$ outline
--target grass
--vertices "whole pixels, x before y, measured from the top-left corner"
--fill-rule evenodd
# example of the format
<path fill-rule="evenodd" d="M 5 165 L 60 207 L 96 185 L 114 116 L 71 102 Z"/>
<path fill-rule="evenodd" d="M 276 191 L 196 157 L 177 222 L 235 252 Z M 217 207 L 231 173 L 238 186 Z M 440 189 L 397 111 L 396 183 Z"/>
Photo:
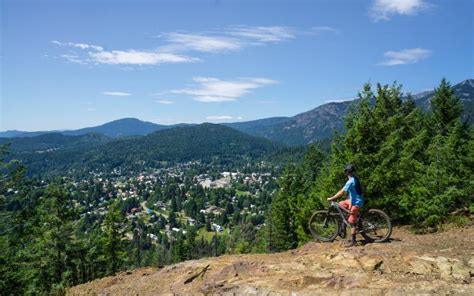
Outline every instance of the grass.
<path fill-rule="evenodd" d="M 471 221 L 470 220 L 468 217 L 464 216 L 452 216 L 448 217 L 448 223 L 452 223 L 453 224 L 457 227 L 463 227 L 469 225 Z"/>
<path fill-rule="evenodd" d="M 215 233 L 214 231 L 208 231 L 204 228 L 206 227 L 203 227 L 199 229 L 197 233 L 197 239 L 201 240 L 201 237 L 205 237 L 203 238 L 208 241 L 212 241 L 213 237 L 214 237 Z M 227 229 L 225 229 L 221 232 L 217 232 L 217 235 L 220 236 L 228 235 L 229 234 L 229 230 Z"/>
<path fill-rule="evenodd" d="M 238 197 L 245 196 L 249 196 L 250 194 L 250 192 L 246 191 L 236 190 L 236 196 Z"/>

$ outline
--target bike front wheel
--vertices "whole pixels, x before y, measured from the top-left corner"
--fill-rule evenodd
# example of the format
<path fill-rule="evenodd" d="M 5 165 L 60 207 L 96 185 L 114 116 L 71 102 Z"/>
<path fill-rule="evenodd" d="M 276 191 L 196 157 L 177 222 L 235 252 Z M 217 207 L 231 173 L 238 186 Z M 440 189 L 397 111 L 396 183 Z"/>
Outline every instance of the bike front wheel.
<path fill-rule="evenodd" d="M 376 209 L 370 209 L 364 216 L 360 221 L 362 230 L 361 234 L 368 240 L 374 242 L 384 242 L 388 240 L 392 232 L 392 227 L 390 219 L 388 215 L 384 212 L 380 210 Z"/>
<path fill-rule="evenodd" d="M 338 218 L 337 214 L 322 210 L 323 211 L 316 211 L 311 217 L 309 221 L 309 229 L 314 239 L 321 241 L 328 242 L 333 241 L 337 236 L 339 232 L 339 225 Z"/>

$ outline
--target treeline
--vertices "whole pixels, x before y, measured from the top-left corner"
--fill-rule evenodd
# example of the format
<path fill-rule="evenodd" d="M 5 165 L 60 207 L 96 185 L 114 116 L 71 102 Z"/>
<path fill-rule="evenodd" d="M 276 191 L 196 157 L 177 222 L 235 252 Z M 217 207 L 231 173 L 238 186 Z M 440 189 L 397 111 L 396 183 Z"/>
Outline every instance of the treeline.
<path fill-rule="evenodd" d="M 90 134 L 79 136 L 68 136 L 60 134 L 49 134 L 28 138 L 18 138 L 0 139 L 0 144 L 11 143 L 11 154 L 10 159 L 20 159 L 28 168 L 28 174 L 41 177 L 62 176 L 66 175 L 86 178 L 92 171 L 97 172 L 110 171 L 114 169 L 139 172 L 146 168 L 160 168 L 191 161 L 197 161 L 231 169 L 240 168 L 280 149 L 284 146 L 274 143 L 269 140 L 248 135 L 228 127 L 216 124 L 205 123 L 194 126 L 177 127 L 163 130 L 144 136 L 113 139 L 97 134 Z"/>
<path fill-rule="evenodd" d="M 379 208 L 387 212 L 396 223 L 412 225 L 417 228 L 433 227 L 447 220 L 452 212 L 458 209 L 468 208 L 474 213 L 474 129 L 461 120 L 462 106 L 449 83 L 443 78 L 431 101 L 431 112 L 424 112 L 416 107 L 412 98 L 402 100 L 403 96 L 401 86 L 396 84 L 389 86 L 376 85 L 375 93 L 367 83 L 359 95 L 359 102 L 354 106 L 345 120 L 346 133 L 334 137 L 331 153 L 325 154 L 315 146 L 307 151 L 304 164 L 288 166 L 281 176 L 280 189 L 272 204 L 272 243 L 275 250 L 283 250 L 292 248 L 310 239 L 307 223 L 309 217 L 314 210 L 327 207 L 326 198 L 331 196 L 341 188 L 346 180 L 343 171 L 344 164 L 353 163 L 358 169 L 356 174 L 362 182 L 367 208 L 372 207 Z"/>
<path fill-rule="evenodd" d="M 45 181 L 25 177 L 26 168 L 16 161 L 5 161 L 6 147 L 0 145 L 0 249 L 0 290 L 4 295 L 45 294 L 63 295 L 68 287 L 127 270 L 144 266 L 158 267 L 187 260 L 232 253 L 266 252 L 264 230 L 256 227 L 264 222 L 264 216 L 258 211 L 270 203 L 270 193 L 276 186 L 271 182 L 267 183 L 266 188 L 243 182 L 242 177 L 236 180 L 237 184 L 232 188 L 205 189 L 191 182 L 192 175 L 182 177 L 167 177 L 163 184 L 159 181 L 151 187 L 141 182 L 132 181 L 120 189 L 128 192 L 133 185 L 137 193 L 136 197 L 120 198 L 118 189 L 111 181 L 92 179 L 76 182 L 66 177 Z M 142 208 L 142 203 L 159 211 L 157 204 L 171 205 L 160 214 L 148 213 Z M 217 206 L 225 210 L 222 214 L 202 213 L 203 208 L 209 205 Z M 213 232 L 212 223 L 216 223 L 232 231 Z M 253 192 L 252 196 L 238 194 L 236 190 Z M 195 218 L 195 225 L 188 224 L 188 218 Z M 141 215 L 130 215 L 140 207 Z M 249 209 L 248 213 L 240 214 L 243 208 Z"/>

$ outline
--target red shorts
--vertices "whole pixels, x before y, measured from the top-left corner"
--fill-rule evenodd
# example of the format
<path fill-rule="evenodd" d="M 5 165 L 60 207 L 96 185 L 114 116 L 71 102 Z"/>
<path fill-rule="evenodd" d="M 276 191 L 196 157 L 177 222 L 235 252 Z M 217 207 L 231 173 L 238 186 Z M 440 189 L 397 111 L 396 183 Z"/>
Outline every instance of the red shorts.
<path fill-rule="evenodd" d="M 350 210 L 350 213 L 348 218 L 348 222 L 352 224 L 355 224 L 357 221 L 358 217 L 358 213 L 360 209 L 360 207 L 353 205 L 355 206 L 351 206 L 350 200 L 348 199 L 345 200 L 340 202 L 339 201 L 339 205 L 345 208 Z"/>

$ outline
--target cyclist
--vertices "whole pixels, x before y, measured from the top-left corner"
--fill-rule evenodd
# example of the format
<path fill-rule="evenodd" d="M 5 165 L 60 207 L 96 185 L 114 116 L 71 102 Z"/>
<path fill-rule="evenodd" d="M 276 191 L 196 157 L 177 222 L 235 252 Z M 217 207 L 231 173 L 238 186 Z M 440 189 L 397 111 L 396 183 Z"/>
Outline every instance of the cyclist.
<path fill-rule="evenodd" d="M 358 214 L 360 210 L 364 204 L 364 198 L 362 194 L 361 186 L 358 178 L 354 174 L 356 170 L 355 165 L 349 164 L 344 167 L 344 172 L 348 179 L 343 188 L 339 191 L 333 196 L 326 200 L 331 201 L 341 197 L 346 193 L 349 193 L 349 198 L 343 201 L 339 202 L 339 205 L 351 211 L 347 220 L 351 225 L 351 239 L 347 242 L 346 246 L 350 247 L 356 245 L 356 223 L 358 218 Z"/>

